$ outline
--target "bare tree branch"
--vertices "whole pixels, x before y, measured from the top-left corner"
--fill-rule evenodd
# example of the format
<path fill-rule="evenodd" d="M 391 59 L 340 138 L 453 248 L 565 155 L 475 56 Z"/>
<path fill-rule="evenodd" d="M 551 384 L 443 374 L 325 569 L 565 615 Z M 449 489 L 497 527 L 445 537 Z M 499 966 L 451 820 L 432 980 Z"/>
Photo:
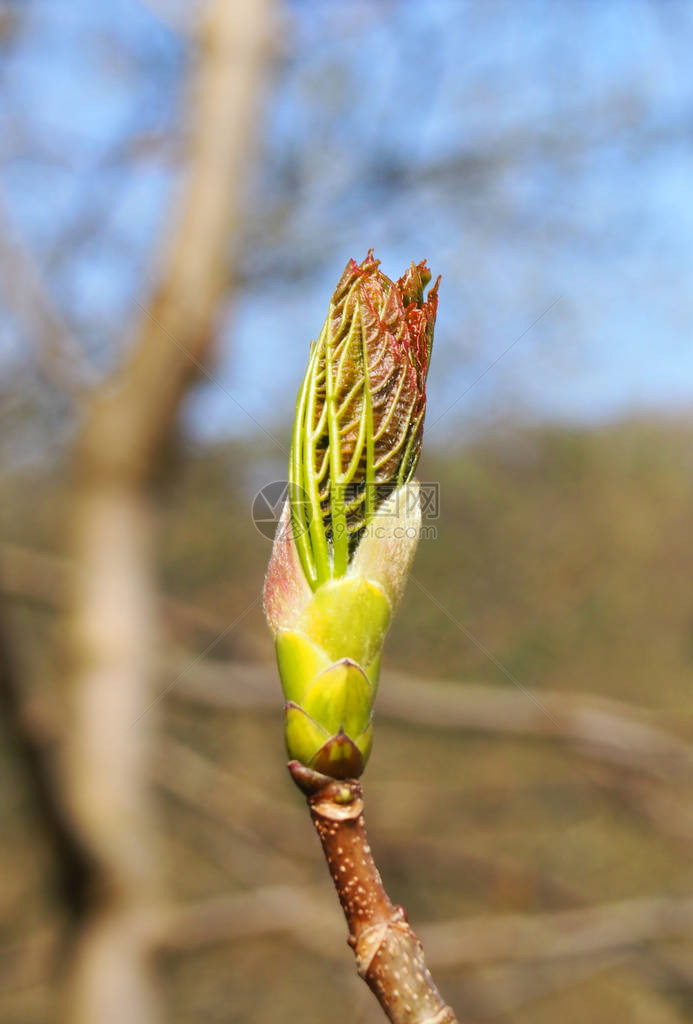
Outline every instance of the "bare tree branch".
<path fill-rule="evenodd" d="M 230 777 L 215 764 L 182 743 L 167 738 L 153 760 L 153 776 L 159 787 L 200 814 L 204 814 L 231 831 L 235 839 L 253 850 L 252 859 L 253 867 L 259 859 L 271 864 L 285 879 L 300 878 L 301 873 L 296 866 L 307 859 L 299 809 L 292 804 L 279 805 L 253 787 L 249 780 Z"/>
<path fill-rule="evenodd" d="M 0 561 L 3 570 L 0 579 L 0 593 L 8 598 L 53 610 L 62 608 L 66 594 L 76 585 L 76 572 L 74 563 L 66 558 L 14 544 L 0 542 Z M 160 594 L 158 600 L 169 629 L 180 643 L 193 644 L 200 636 L 218 636 L 228 625 L 228 621 L 212 611 L 166 594 Z"/>
<path fill-rule="evenodd" d="M 39 366 L 47 378 L 69 394 L 79 393 L 93 381 L 93 374 L 87 364 L 82 347 L 58 310 L 43 280 L 33 257 L 20 237 L 0 195 L 0 279 L 5 303 L 33 344 Z"/>
<path fill-rule="evenodd" d="M 457 921 L 424 924 L 418 929 L 426 944 L 428 961 L 435 970 L 465 971 L 464 998 L 469 1010 L 509 1014 L 526 1004 L 621 964 L 662 974 L 662 984 L 672 980 L 689 990 L 693 983 L 687 958 L 668 942 L 693 938 L 693 900 L 648 899 L 626 901 L 549 914 L 480 916 Z M 229 896 L 211 898 L 165 911 L 151 922 L 151 945 L 168 953 L 186 953 L 214 945 L 289 933 L 295 941 L 315 955 L 334 960 L 343 926 L 327 901 L 323 887 L 275 885 Z M 7 991 L 44 981 L 56 946 L 55 933 L 49 929 L 1 951 L 13 981 Z"/>
<path fill-rule="evenodd" d="M 446 969 L 498 961 L 514 961 L 526 963 L 542 960 L 559 960 L 612 952 L 622 949 L 631 949 L 647 943 L 690 937 L 693 932 L 693 899 L 653 898 L 617 902 L 604 905 L 546 914 L 529 914 L 486 916 L 442 923 L 420 929 L 431 959 L 437 968 Z"/>
<path fill-rule="evenodd" d="M 475 1020 L 493 1021 L 514 1020 L 514 1015 L 524 1007 L 557 994 L 616 968 L 638 966 L 641 956 L 637 950 L 620 950 L 613 953 L 556 961 L 517 964 L 512 962 L 492 965 L 473 972 L 465 972 L 464 985 L 460 987 L 463 1004 Z"/>
<path fill-rule="evenodd" d="M 456 732 L 465 731 L 512 737 L 529 737 L 566 744 L 582 757 L 614 769 L 631 771 L 653 779 L 684 784 L 693 783 L 693 748 L 683 740 L 647 721 L 647 711 L 618 702 L 584 694 L 542 692 L 541 700 L 549 715 L 520 692 L 503 687 L 473 683 L 458 684 L 419 680 L 401 673 L 387 673 L 379 690 L 376 714 L 393 721 Z M 206 660 L 195 666 L 194 672 L 183 674 L 171 692 L 172 696 L 219 708 L 277 711 L 277 686 L 270 667 L 258 664 L 224 663 Z M 186 664 L 178 657 L 169 670 L 178 673 Z"/>
<path fill-rule="evenodd" d="M 378 698 L 378 714 L 391 720 L 437 728 L 539 738 L 568 743 L 587 759 L 659 781 L 693 783 L 693 749 L 690 744 L 652 722 L 649 710 L 619 701 L 577 693 L 542 692 L 542 702 L 550 716 L 527 700 L 523 694 L 499 687 L 473 683 L 455 684 L 421 680 L 401 672 L 389 672 Z M 218 708 L 277 711 L 277 683 L 270 667 L 255 663 L 214 661 L 207 659 L 178 681 L 172 695 Z M 0 551 L 4 567 L 2 589 L 7 595 L 35 600 L 50 606 L 59 605 L 62 590 L 73 578 L 75 565 L 66 560 L 15 545 L 1 544 Z M 159 599 L 170 620 L 199 630 L 219 633 L 226 623 L 209 612 L 162 594 Z M 642 806 L 649 800 L 655 808 L 657 789 L 642 790 Z M 179 658 L 169 666 L 175 674 L 187 665 Z M 677 831 L 686 836 L 693 833 L 684 826 Z"/>
<path fill-rule="evenodd" d="M 297 886 L 277 885 L 262 887 L 246 893 L 215 897 L 182 907 L 172 908 L 161 920 L 161 928 L 157 938 L 162 949 L 171 952 L 189 952 L 213 944 L 247 940 L 253 937 L 292 933 L 300 943 L 312 952 L 319 952 L 321 956 L 330 956 L 330 950 L 339 950 L 344 937 L 343 924 L 326 897 L 324 886 Z"/>
<path fill-rule="evenodd" d="M 152 920 L 157 914 L 157 868 L 152 843 L 152 807 L 147 783 L 148 735 L 153 716 L 143 717 L 150 701 L 149 688 L 157 668 L 158 615 L 155 578 L 154 507 L 150 493 L 184 393 L 209 354 L 220 298 L 227 275 L 228 247 L 242 209 L 241 188 L 266 45 L 270 0 L 240 8 L 223 0 L 211 0 L 205 7 L 191 97 L 188 173 L 171 237 L 167 241 L 157 287 L 140 321 L 129 358 L 92 399 L 77 450 L 72 524 L 75 579 L 68 622 L 69 671 L 73 693 L 73 711 L 66 749 L 67 782 L 75 820 L 98 865 L 99 884 L 83 924 L 69 987 L 67 1015 L 71 1024 L 151 1024 L 160 1017 L 148 961 Z"/>
<path fill-rule="evenodd" d="M 438 970 L 453 970 L 497 963 L 530 963 L 595 957 L 677 939 L 690 939 L 693 935 L 693 899 L 651 898 L 622 901 L 545 914 L 487 915 L 420 925 L 418 930 L 426 947 L 428 962 Z M 169 948 L 195 948 L 210 943 L 239 940 L 253 934 L 272 934 L 288 930 L 304 936 L 309 927 L 320 927 L 320 935 L 310 940 L 311 948 L 315 941 L 324 946 L 335 931 L 329 914 L 316 914 L 314 902 L 320 893 L 312 888 L 266 887 L 240 897 L 218 898 L 172 910 L 159 934 L 159 943 Z M 282 912 L 278 915 L 263 914 L 277 897 L 281 893 Z"/>
<path fill-rule="evenodd" d="M 400 676 L 387 680 L 379 696 L 378 712 L 394 719 L 437 728 L 456 729 L 510 736 L 528 736 L 567 743 L 584 757 L 660 779 L 684 782 L 693 782 L 693 750 L 688 744 L 643 720 L 643 712 L 619 702 L 582 694 L 541 692 L 542 709 L 521 692 L 504 687 L 469 684 L 454 687 L 444 684 L 417 684 Z"/>
<path fill-rule="evenodd" d="M 36 817 L 52 850 L 59 877 L 59 885 L 65 907 L 74 920 L 78 920 L 87 903 L 95 866 L 90 854 L 75 829 L 57 780 L 55 760 L 49 747 L 27 708 L 19 677 L 19 671 L 10 642 L 8 626 L 3 618 L 0 622 L 0 709 L 5 726 L 24 772 L 36 812 Z"/>

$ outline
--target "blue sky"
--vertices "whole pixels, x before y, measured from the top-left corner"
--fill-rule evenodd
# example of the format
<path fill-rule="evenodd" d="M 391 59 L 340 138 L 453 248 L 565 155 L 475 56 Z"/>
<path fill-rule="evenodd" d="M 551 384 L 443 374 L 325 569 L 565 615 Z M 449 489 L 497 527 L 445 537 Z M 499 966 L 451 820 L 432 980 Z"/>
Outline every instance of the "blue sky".
<path fill-rule="evenodd" d="M 226 315 L 217 374 L 219 385 L 203 386 L 189 407 L 192 430 L 211 436 L 252 430 L 252 423 L 227 396 L 231 393 L 256 418 L 279 425 L 289 419 L 309 340 L 320 328 L 329 294 L 347 258 L 373 246 L 391 277 L 424 255 L 443 281 L 429 402 L 430 423 L 475 381 L 538 317 L 538 321 L 430 432 L 430 437 L 463 436 L 499 419 L 546 418 L 593 422 L 644 410 L 687 410 L 693 398 L 689 268 L 693 260 L 693 85 L 689 54 L 693 9 L 686 3 L 480 2 L 326 3 L 295 2 L 284 7 L 277 34 L 278 59 L 259 114 L 259 155 L 249 177 L 242 285 Z M 98 364 L 108 366 L 126 345 L 134 301 L 145 291 L 154 266 L 152 248 L 177 186 L 188 40 L 176 27 L 181 4 L 32 0 L 16 7 L 29 12 L 5 43 L 0 78 L 0 187 L 16 227 L 33 251 L 56 301 Z M 18 359 L 28 343 L 7 316 L 0 325 L 0 342 Z"/>

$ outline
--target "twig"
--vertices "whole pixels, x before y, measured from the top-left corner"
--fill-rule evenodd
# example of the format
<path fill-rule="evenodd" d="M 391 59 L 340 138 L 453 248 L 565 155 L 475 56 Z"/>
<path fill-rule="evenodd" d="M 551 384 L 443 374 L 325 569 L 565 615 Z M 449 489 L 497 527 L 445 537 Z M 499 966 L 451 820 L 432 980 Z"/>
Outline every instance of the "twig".
<path fill-rule="evenodd" d="M 693 783 L 693 746 L 659 726 L 648 723 L 646 710 L 618 701 L 581 693 L 542 692 L 541 700 L 551 717 L 520 693 L 502 687 L 473 683 L 424 682 L 400 672 L 387 675 L 378 695 L 377 718 L 449 731 L 533 738 L 567 745 L 582 757 L 612 770 L 626 770 L 657 780 L 685 784 Z M 276 683 L 272 669 L 260 664 L 206 660 L 195 666 L 195 672 L 181 678 L 171 693 L 173 697 L 194 701 L 212 707 L 277 712 Z M 171 671 L 179 672 L 181 659 L 171 664 Z"/>
<path fill-rule="evenodd" d="M 686 742 L 646 722 L 643 711 L 621 702 L 589 695 L 541 691 L 541 708 L 517 690 L 479 684 L 466 684 L 457 687 L 446 684 L 426 685 L 424 701 L 422 685 L 400 675 L 389 679 L 378 697 L 378 714 L 402 721 L 416 721 L 419 725 L 447 729 L 462 729 L 515 736 L 522 735 L 568 743 L 583 757 L 655 778 L 684 782 L 693 781 L 693 749 Z"/>
<path fill-rule="evenodd" d="M 429 926 L 422 931 L 433 963 L 445 970 L 497 961 L 513 961 L 525 963 L 600 955 L 656 942 L 688 938 L 693 934 L 693 898 L 650 898 L 629 900 L 552 913 L 487 916 L 454 920 Z"/>
<path fill-rule="evenodd" d="M 280 872 L 285 879 L 294 877 L 298 882 L 304 873 L 295 859 L 306 853 L 297 832 L 299 808 L 274 806 L 268 798 L 257 792 L 251 782 L 230 776 L 194 750 L 169 738 L 165 740 L 153 758 L 153 778 L 161 789 L 193 810 L 196 816 L 202 814 L 234 835 L 234 846 L 254 850 L 245 869 L 251 868 L 254 876 L 259 870 Z M 227 849 L 224 856 L 228 864 L 234 853 Z"/>
<path fill-rule="evenodd" d="M 409 925 L 403 908 L 392 904 L 385 891 L 368 843 L 364 821 L 362 787 L 357 780 L 335 781 L 315 772 L 292 760 L 288 765 L 293 780 L 305 795 L 349 929 L 349 942 L 355 953 L 358 973 L 370 987 L 392 1024 L 457 1024 L 457 1018 L 441 997 L 426 966 L 422 945 Z"/>
<path fill-rule="evenodd" d="M 52 752 L 26 707 L 6 621 L 0 619 L 0 713 L 24 772 L 39 823 L 53 853 L 59 885 L 64 904 L 73 921 L 78 919 L 86 904 L 94 874 L 95 862 L 75 829 L 58 783 Z"/>
<path fill-rule="evenodd" d="M 6 542 L 0 542 L 0 562 L 2 566 L 2 576 L 0 580 L 0 596 L 47 610 L 61 610 L 66 593 L 72 590 L 77 584 L 75 563 L 71 560 L 43 551 Z M 218 636 L 228 624 L 228 620 L 214 612 L 171 595 L 159 594 L 159 603 L 169 629 L 180 643 L 191 644 L 197 641 L 199 636 Z"/>
<path fill-rule="evenodd" d="M 259 887 L 247 892 L 214 897 L 181 907 L 173 907 L 162 918 L 158 946 L 162 951 L 177 953 L 195 951 L 211 945 L 287 933 L 307 949 L 324 956 L 338 936 L 338 916 L 332 915 L 319 886 L 290 886 L 285 884 Z"/>
<path fill-rule="evenodd" d="M 460 997 L 467 1011 L 476 1020 L 499 1022 L 514 1019 L 514 1015 L 527 1006 L 554 997 L 566 989 L 575 987 L 617 968 L 637 966 L 640 957 L 636 950 L 631 949 L 562 961 L 542 961 L 528 965 L 509 962 L 501 965 L 493 965 L 465 975 Z"/>
<path fill-rule="evenodd" d="M 553 965 L 578 970 L 598 970 L 613 958 L 647 957 L 648 962 L 664 958 L 693 984 L 688 958 L 676 962 L 674 942 L 693 938 L 693 899 L 650 898 L 593 905 L 569 911 L 518 915 L 485 915 L 420 926 L 419 930 L 426 944 L 427 960 L 437 971 L 488 971 L 487 977 L 518 970 L 528 977 L 539 967 Z M 184 953 L 219 944 L 291 932 L 295 941 L 331 960 L 331 945 L 338 938 L 334 920 L 317 886 L 267 885 L 242 893 L 214 897 L 164 909 L 151 923 L 152 949 L 173 953 Z M 12 987 L 18 987 L 18 959 L 25 963 L 33 984 L 40 982 L 44 968 L 31 967 L 29 949 L 47 950 L 39 959 L 44 967 L 57 943 L 56 931 L 48 927 L 15 944 L 0 948 L 5 975 L 13 979 Z"/>
<path fill-rule="evenodd" d="M 68 326 L 53 300 L 31 253 L 15 229 L 3 198 L 0 195 L 0 277 L 5 302 L 28 337 L 34 344 L 39 368 L 49 380 L 70 395 L 80 394 L 94 380 L 94 373 L 87 363 L 83 348 Z"/>
<path fill-rule="evenodd" d="M 693 938 L 693 898 L 674 899 L 653 897 L 592 905 L 564 911 L 529 914 L 488 914 L 420 925 L 419 929 L 427 952 L 427 960 L 437 971 L 474 970 L 491 964 L 524 965 L 528 970 L 541 963 L 579 961 L 630 952 L 639 955 L 648 947 Z M 314 904 L 320 899 L 312 887 L 265 886 L 239 896 L 217 897 L 172 909 L 157 925 L 157 944 L 166 949 L 198 948 L 215 943 L 244 939 L 252 935 L 290 931 L 302 944 L 311 930 L 317 932 L 306 941 L 311 947 L 317 942 L 323 949 L 334 933 L 331 918 Z M 344 842 L 349 828 L 341 828 L 340 835 L 334 844 L 343 848 L 336 867 L 329 866 L 333 876 L 348 855 Z M 378 889 L 392 912 L 392 908 L 373 865 Z M 282 903 L 274 917 L 265 912 L 271 903 Z M 345 884 L 341 871 L 337 889 Z M 368 845 L 363 833 L 363 849 Z"/>
<path fill-rule="evenodd" d="M 378 717 L 436 728 L 501 735 L 533 737 L 567 743 L 589 761 L 667 782 L 693 783 L 693 750 L 691 744 L 651 721 L 652 712 L 648 709 L 582 693 L 541 692 L 542 703 L 550 712 L 550 718 L 520 694 L 499 687 L 473 683 L 458 685 L 421 680 L 402 672 L 392 672 L 378 698 Z M 268 710 L 276 713 L 276 679 L 273 671 L 265 665 L 233 660 L 230 665 L 226 661 L 206 659 L 190 678 L 182 678 L 171 695 L 222 709 Z M 5 543 L 0 545 L 0 552 L 5 568 L 2 589 L 13 598 L 28 599 L 51 607 L 60 605 L 60 593 L 75 572 L 71 562 L 45 553 Z M 160 595 L 162 609 L 178 636 L 194 630 L 205 634 L 221 632 L 226 622 L 215 614 L 176 598 Z M 171 672 L 179 673 L 179 661 L 171 664 Z"/>

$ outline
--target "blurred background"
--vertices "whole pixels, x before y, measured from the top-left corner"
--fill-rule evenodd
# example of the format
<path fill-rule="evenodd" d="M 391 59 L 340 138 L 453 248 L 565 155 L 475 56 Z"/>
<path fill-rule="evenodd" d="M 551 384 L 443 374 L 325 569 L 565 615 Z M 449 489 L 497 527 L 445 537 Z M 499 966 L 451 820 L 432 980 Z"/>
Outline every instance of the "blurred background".
<path fill-rule="evenodd" d="M 355 972 L 345 928 L 307 813 L 284 768 L 280 692 L 259 596 L 271 544 L 250 516 L 257 490 L 284 477 L 295 392 L 343 264 L 373 248 L 391 278 L 424 257 L 442 280 L 420 479 L 440 484 L 440 507 L 387 644 L 374 751 L 365 779 L 372 846 L 392 898 L 406 906 L 444 994 L 466 1022 L 680 1022 L 693 1017 L 693 600 L 692 351 L 689 270 L 693 258 L 692 5 L 672 0 L 582 2 L 257 0 L 241 2 L 3 0 L 0 4 L 0 509 L 2 762 L 0 860 L 0 1019 L 5 1023 L 378 1022 L 382 1012 Z"/>

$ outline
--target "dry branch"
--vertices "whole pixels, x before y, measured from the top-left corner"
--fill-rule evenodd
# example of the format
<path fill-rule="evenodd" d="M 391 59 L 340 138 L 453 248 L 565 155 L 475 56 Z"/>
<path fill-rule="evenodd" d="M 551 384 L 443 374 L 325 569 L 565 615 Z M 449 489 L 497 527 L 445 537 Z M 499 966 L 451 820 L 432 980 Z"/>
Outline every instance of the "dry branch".
<path fill-rule="evenodd" d="M 0 593 L 13 601 L 51 610 L 61 610 L 65 594 L 76 585 L 76 576 L 74 563 L 66 558 L 12 543 L 0 543 L 0 562 L 2 569 L 0 580 Z M 207 609 L 166 594 L 159 594 L 158 601 L 169 630 L 180 643 L 193 644 L 201 636 L 216 637 L 228 627 L 228 620 Z"/>
<path fill-rule="evenodd" d="M 378 697 L 378 715 L 405 724 L 419 724 L 434 728 L 546 739 L 571 744 L 580 755 L 596 762 L 666 782 L 693 783 L 693 746 L 662 727 L 651 722 L 649 710 L 614 700 L 577 693 L 542 692 L 541 700 L 549 716 L 522 694 L 503 688 L 473 683 L 458 684 L 419 680 L 405 673 L 390 673 Z M 181 678 L 171 695 L 229 710 L 277 710 L 277 684 L 272 669 L 261 664 L 234 661 L 230 664 L 207 659 L 187 678 Z M 12 544 L 1 544 L 0 549 L 4 570 L 2 588 L 9 596 L 53 606 L 58 604 L 61 591 L 74 574 L 72 562 Z M 227 624 L 209 612 L 163 594 L 158 599 L 167 618 L 202 632 L 220 632 Z M 179 661 L 168 666 L 177 675 L 181 669 Z"/>
<path fill-rule="evenodd" d="M 448 971 L 481 967 L 495 963 L 532 965 L 540 962 L 588 959 L 642 949 L 657 943 L 693 939 L 693 899 L 649 898 L 614 902 L 570 910 L 538 914 L 484 915 L 418 926 L 426 951 L 426 958 L 434 969 Z M 319 889 L 269 886 L 240 896 L 213 899 L 172 910 L 162 921 L 157 943 L 167 949 L 195 948 L 224 941 L 239 941 L 251 935 L 292 932 L 298 941 L 320 946 L 323 952 L 336 933 L 328 912 L 316 912 L 316 905 L 325 906 Z M 274 916 L 265 911 L 276 900 L 282 906 Z"/>
<path fill-rule="evenodd" d="M 50 847 L 58 873 L 59 888 L 66 910 L 74 920 L 84 911 L 94 870 L 93 859 L 75 829 L 58 782 L 53 753 L 27 707 L 11 642 L 8 625 L 3 617 L 0 621 L 0 711 L 4 727 L 14 748 L 28 784 L 29 796 L 33 803 L 37 820 Z"/>
<path fill-rule="evenodd" d="M 93 379 L 94 375 L 86 362 L 83 350 L 55 304 L 33 256 L 15 229 L 4 202 L 0 196 L 0 280 L 4 300 L 17 322 L 33 344 L 39 368 L 50 381 L 69 394 L 83 390 Z"/>
<path fill-rule="evenodd" d="M 693 749 L 685 742 L 643 720 L 645 714 L 620 702 L 581 694 L 541 692 L 541 708 L 519 690 L 476 684 L 457 686 L 446 684 L 425 684 L 425 700 L 422 700 L 423 685 L 396 678 L 387 681 L 379 697 L 378 712 L 394 719 L 437 728 L 457 729 L 511 736 L 527 736 L 567 743 L 584 757 L 656 778 L 682 782 L 693 782 Z"/>
<path fill-rule="evenodd" d="M 153 762 L 153 778 L 160 790 L 197 814 L 201 813 L 228 829 L 242 842 L 271 849 L 283 871 L 296 874 L 297 864 L 313 860 L 313 851 L 306 848 L 305 831 L 299 807 L 286 802 L 280 803 L 272 793 L 250 782 L 246 773 L 224 772 L 219 766 L 185 744 L 166 738 Z M 581 901 L 575 888 L 546 871 L 506 856 L 488 856 L 462 850 L 453 836 L 434 836 L 418 823 L 423 810 L 437 809 L 431 785 L 393 782 L 373 783 L 369 788 L 371 805 L 377 802 L 383 848 L 397 850 L 398 860 L 413 865 L 426 860 L 442 871 L 463 872 L 468 881 L 484 887 L 502 877 L 516 889 L 539 891 L 558 906 L 573 906 Z M 387 807 L 400 808 L 405 800 L 408 814 L 406 843 L 403 848 L 401 828 L 394 831 L 385 814 Z M 441 789 L 451 795 L 452 787 Z M 398 811 L 398 827 L 402 824 Z"/>
<path fill-rule="evenodd" d="M 449 969 L 498 961 L 533 962 L 543 960 L 558 960 L 605 954 L 650 943 L 690 937 L 693 933 L 693 899 L 654 898 L 616 902 L 598 906 L 544 914 L 500 915 L 496 918 L 487 916 L 437 924 L 421 930 L 432 961 L 438 968 Z"/>
<path fill-rule="evenodd" d="M 277 885 L 263 887 L 244 893 L 215 897 L 183 907 L 171 909 L 161 920 L 159 946 L 163 951 L 180 953 L 192 951 L 211 945 L 273 935 L 290 933 L 301 945 L 322 956 L 329 955 L 329 950 L 338 950 L 343 933 L 338 916 L 326 899 L 324 886 L 297 886 Z"/>
<path fill-rule="evenodd" d="M 562 991 L 587 982 L 593 978 L 617 968 L 637 966 L 640 958 L 637 949 L 562 961 L 538 962 L 531 965 L 510 963 L 490 966 L 465 975 L 462 991 L 464 1005 L 473 1018 L 488 1021 L 515 1020 L 514 1015 L 524 1007 L 557 995 Z"/>
<path fill-rule="evenodd" d="M 385 677 L 377 698 L 377 715 L 392 721 L 456 732 L 476 732 L 498 736 L 535 738 L 566 744 L 582 757 L 615 770 L 627 770 L 656 780 L 684 784 L 693 784 L 693 746 L 647 720 L 647 711 L 622 703 L 585 694 L 542 692 L 541 700 L 548 714 L 521 693 L 502 687 L 472 683 L 460 684 L 418 680 L 398 672 Z M 260 664 L 215 662 L 208 659 L 176 684 L 170 695 L 221 709 L 277 712 L 277 685 L 271 668 Z M 177 674 L 181 663 L 177 660 L 169 669 Z"/>
<path fill-rule="evenodd" d="M 75 581 L 69 614 L 68 647 L 74 706 L 67 747 L 67 782 L 75 821 L 98 866 L 98 884 L 84 920 L 71 978 L 68 1018 L 73 1024 L 121 1024 L 151 1024 L 160 1017 L 148 963 L 153 919 L 157 913 L 156 857 L 152 847 L 152 808 L 147 784 L 148 734 L 153 715 L 142 718 L 151 701 L 150 687 L 157 674 L 158 628 L 153 490 L 183 395 L 208 357 L 221 295 L 227 279 L 230 241 L 242 208 L 241 187 L 266 44 L 270 0 L 240 7 L 222 0 L 206 3 L 191 94 L 188 172 L 154 294 L 143 313 L 129 357 L 91 400 L 76 456 L 72 522 Z"/>
<path fill-rule="evenodd" d="M 434 969 L 447 971 L 483 969 L 482 979 L 490 980 L 504 970 L 509 979 L 518 970 L 527 978 L 540 964 L 566 967 L 565 978 L 571 979 L 571 968 L 579 977 L 648 952 L 648 959 L 663 960 L 693 984 L 688 960 L 676 956 L 676 948 L 657 944 L 693 939 L 693 899 L 652 898 L 617 902 L 546 914 L 486 915 L 446 922 L 422 924 L 418 929 L 426 944 L 428 962 Z M 325 897 L 323 886 L 275 885 L 227 896 L 215 897 L 165 910 L 151 924 L 151 946 L 168 953 L 183 953 L 214 945 L 288 933 L 305 948 L 331 959 L 342 931 L 337 919 Z M 1 951 L 16 982 L 19 961 L 33 961 L 30 949 L 40 951 L 38 968 L 32 971 L 31 983 L 38 984 L 56 946 L 55 931 L 47 929 Z"/>
<path fill-rule="evenodd" d="M 233 834 L 234 846 L 241 844 L 245 852 L 253 850 L 250 861 L 254 873 L 264 868 L 267 876 L 274 870 L 286 879 L 301 879 L 300 863 L 306 858 L 304 838 L 300 825 L 299 809 L 291 805 L 281 805 L 256 788 L 248 779 L 232 777 L 197 752 L 181 743 L 167 738 L 153 759 L 153 777 L 160 789 L 187 805 L 197 815 L 203 814 Z"/>

